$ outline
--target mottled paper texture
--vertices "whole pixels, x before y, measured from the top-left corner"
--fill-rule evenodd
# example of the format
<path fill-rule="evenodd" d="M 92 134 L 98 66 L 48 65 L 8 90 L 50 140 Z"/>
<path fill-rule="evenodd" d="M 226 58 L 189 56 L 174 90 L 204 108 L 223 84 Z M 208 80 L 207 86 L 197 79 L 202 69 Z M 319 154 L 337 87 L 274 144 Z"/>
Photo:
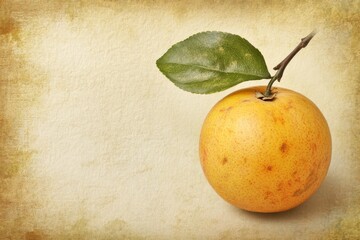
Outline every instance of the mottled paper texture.
<path fill-rule="evenodd" d="M 360 237 L 359 96 L 360 89 L 359 56 L 360 1 L 87 1 L 0 1 L 0 239 L 44 240 L 49 239 L 356 239 Z M 246 82 L 223 92 L 210 95 L 194 95 L 178 89 L 157 70 L 155 62 L 171 45 L 201 31 L 215 30 L 237 34 L 247 39 L 263 53 L 269 68 L 277 64 L 315 27 L 319 31 L 309 45 L 297 55 L 289 65 L 281 82 L 274 85 L 293 89 L 307 96 L 321 109 L 330 126 L 333 142 L 332 162 L 326 179 L 316 194 L 304 204 L 292 210 L 276 214 L 255 214 L 236 209 L 224 201 L 213 191 L 203 175 L 198 158 L 198 141 L 201 125 L 207 113 L 216 102 L 231 92 L 243 87 L 267 84 L 266 80 Z"/>

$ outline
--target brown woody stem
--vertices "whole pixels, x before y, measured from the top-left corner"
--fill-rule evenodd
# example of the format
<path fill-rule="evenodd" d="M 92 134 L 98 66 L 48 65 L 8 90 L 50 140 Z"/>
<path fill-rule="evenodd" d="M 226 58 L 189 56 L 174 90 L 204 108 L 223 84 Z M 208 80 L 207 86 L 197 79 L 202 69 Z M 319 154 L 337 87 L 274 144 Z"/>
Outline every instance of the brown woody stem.
<path fill-rule="evenodd" d="M 304 38 L 301 39 L 301 41 L 293 51 L 281 62 L 276 66 L 272 69 L 277 70 L 277 71 L 273 77 L 271 79 L 263 95 L 265 99 L 263 100 L 268 100 L 273 95 L 271 89 L 273 84 L 277 79 L 280 83 L 280 81 L 283 75 L 283 73 L 288 64 L 297 53 L 303 48 L 305 48 L 316 33 L 315 29 L 314 31 Z"/>

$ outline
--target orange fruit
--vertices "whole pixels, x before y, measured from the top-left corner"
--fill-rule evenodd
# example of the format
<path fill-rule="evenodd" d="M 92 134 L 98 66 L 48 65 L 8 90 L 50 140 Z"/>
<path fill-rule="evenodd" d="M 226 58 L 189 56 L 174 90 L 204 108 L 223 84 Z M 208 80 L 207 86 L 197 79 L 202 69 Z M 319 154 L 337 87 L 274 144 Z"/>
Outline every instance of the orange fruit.
<path fill-rule="evenodd" d="M 278 212 L 287 210 L 295 207 L 302 203 L 315 193 L 326 176 L 329 167 L 331 156 L 331 137 L 328 125 L 323 115 L 313 102 L 299 93 L 283 88 L 276 88 L 277 96 L 271 101 L 264 101 L 256 98 L 255 92 L 265 92 L 265 86 L 248 88 L 237 91 L 220 100 L 211 110 L 204 121 L 200 138 L 200 158 L 202 167 L 206 177 L 211 185 L 220 196 L 228 202 L 241 209 L 257 212 Z"/>

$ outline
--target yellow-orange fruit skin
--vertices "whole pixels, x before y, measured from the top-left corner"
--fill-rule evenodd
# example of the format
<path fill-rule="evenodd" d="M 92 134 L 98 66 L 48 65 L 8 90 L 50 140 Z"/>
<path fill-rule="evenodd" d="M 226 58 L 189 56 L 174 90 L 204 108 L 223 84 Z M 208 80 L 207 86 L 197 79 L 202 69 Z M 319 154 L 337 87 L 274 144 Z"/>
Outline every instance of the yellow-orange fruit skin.
<path fill-rule="evenodd" d="M 299 93 L 283 88 L 276 88 L 277 96 L 271 101 L 263 101 L 255 97 L 255 92 L 265 92 L 265 86 L 242 89 L 222 98 L 211 110 L 204 121 L 201 132 L 199 148 L 201 165 L 206 177 L 211 185 L 222 198 L 241 209 L 257 212 L 281 212 L 295 207 L 307 200 L 319 187 L 326 175 L 329 167 L 331 156 L 331 137 L 328 125 L 323 115 L 313 102 Z"/>

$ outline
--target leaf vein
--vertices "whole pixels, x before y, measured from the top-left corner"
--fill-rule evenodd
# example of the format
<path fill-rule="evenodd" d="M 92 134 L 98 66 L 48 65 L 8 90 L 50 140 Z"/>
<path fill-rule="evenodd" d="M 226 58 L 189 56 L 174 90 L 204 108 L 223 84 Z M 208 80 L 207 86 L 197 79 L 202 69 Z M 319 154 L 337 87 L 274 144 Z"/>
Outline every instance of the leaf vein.
<path fill-rule="evenodd" d="M 179 65 L 184 66 L 195 67 L 210 71 L 218 72 L 222 73 L 231 74 L 237 74 L 247 76 L 256 77 L 260 77 L 264 79 L 272 77 L 270 75 L 268 76 L 257 75 L 244 73 L 245 72 L 235 72 L 225 71 L 217 69 L 214 69 L 200 65 L 194 64 L 189 64 L 177 63 L 173 63 L 167 62 L 169 63 L 159 63 L 164 65 L 168 64 Z"/>

